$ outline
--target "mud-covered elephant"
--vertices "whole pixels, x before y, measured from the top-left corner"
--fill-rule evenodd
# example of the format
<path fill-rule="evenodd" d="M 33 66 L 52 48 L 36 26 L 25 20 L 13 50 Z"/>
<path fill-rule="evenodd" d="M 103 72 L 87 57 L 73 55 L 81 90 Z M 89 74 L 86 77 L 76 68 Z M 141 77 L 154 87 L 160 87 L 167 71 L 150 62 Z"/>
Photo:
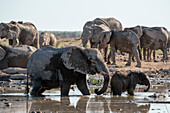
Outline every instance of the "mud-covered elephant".
<path fill-rule="evenodd" d="M 27 72 L 29 77 L 30 75 L 33 84 L 33 88 L 31 92 L 31 95 L 41 95 L 44 91 L 48 89 L 60 87 L 61 89 L 61 96 L 68 96 L 71 83 L 72 84 L 76 84 L 78 88 L 84 96 L 85 95 L 89 95 L 90 93 L 86 80 L 86 74 L 93 74 L 91 75 L 98 73 L 102 74 L 104 77 L 104 84 L 101 90 L 98 91 L 96 88 L 95 92 L 97 95 L 101 94 L 105 92 L 108 86 L 109 80 L 110 80 L 109 73 L 108 69 L 102 58 L 102 56 L 100 52 L 96 49 L 86 49 L 82 47 L 71 46 L 71 47 L 62 48 L 58 49 L 51 47 L 45 47 L 38 50 L 31 56 L 27 65 Z"/>
<path fill-rule="evenodd" d="M 0 45 L 0 69 L 4 69 L 10 67 L 21 67 L 25 68 L 29 59 L 33 53 L 34 52 L 37 50 L 35 47 L 26 45 L 22 45 L 18 47 L 7 46 L 1 45 Z"/>
<path fill-rule="evenodd" d="M 12 21 L 9 23 L 0 23 L 0 38 L 4 38 L 9 39 L 9 44 L 13 46 L 24 45 L 28 45 L 33 46 L 37 48 L 39 48 L 39 33 L 37 29 L 34 24 L 30 23 L 32 22 L 28 22 L 22 23 L 24 22 L 18 22 Z M 35 43 L 35 39 L 37 40 Z"/>
<path fill-rule="evenodd" d="M 161 49 L 163 52 L 163 59 L 161 60 L 168 60 L 167 52 L 168 40 L 168 32 L 166 28 L 162 27 L 149 27 L 139 26 L 140 25 L 133 27 L 124 29 L 127 30 L 131 30 L 133 31 L 139 36 L 141 44 L 141 47 L 144 48 L 143 54 L 144 58 L 145 61 L 145 57 L 146 53 L 145 49 L 152 50 L 156 50 Z M 147 60 L 149 61 L 150 54 L 147 55 Z"/>
<path fill-rule="evenodd" d="M 119 50 L 122 52 L 124 52 L 129 53 L 129 57 L 128 61 L 126 65 L 129 66 L 131 65 L 131 60 L 133 55 L 136 58 L 137 62 L 136 68 L 137 67 L 141 67 L 141 64 L 139 56 L 140 56 L 140 40 L 138 36 L 134 32 L 130 31 L 112 31 L 112 34 L 110 38 L 110 42 L 109 43 L 111 48 L 110 52 L 111 52 L 109 56 L 108 57 L 108 64 L 110 64 L 110 57 L 112 56 L 113 59 L 113 63 L 111 64 L 115 65 L 116 63 L 115 57 L 115 53 L 118 49 Z"/>
<path fill-rule="evenodd" d="M 40 48 L 44 47 L 45 46 L 50 45 L 54 47 L 56 47 L 56 40 L 57 42 L 55 35 L 49 32 L 42 32 L 40 35 L 40 40 L 39 38 L 40 44 Z"/>
<path fill-rule="evenodd" d="M 115 95 L 120 95 L 124 92 L 127 91 L 129 95 L 134 95 L 134 91 L 136 86 L 136 84 L 144 85 L 148 86 L 147 89 L 144 90 L 144 92 L 147 92 L 150 88 L 151 84 L 149 78 L 146 74 L 139 72 L 130 72 L 130 73 L 126 75 L 127 74 L 123 74 L 119 72 L 115 72 L 117 73 L 113 74 L 113 77 L 112 75 L 110 86 L 111 86 L 111 90 L 114 96 Z"/>

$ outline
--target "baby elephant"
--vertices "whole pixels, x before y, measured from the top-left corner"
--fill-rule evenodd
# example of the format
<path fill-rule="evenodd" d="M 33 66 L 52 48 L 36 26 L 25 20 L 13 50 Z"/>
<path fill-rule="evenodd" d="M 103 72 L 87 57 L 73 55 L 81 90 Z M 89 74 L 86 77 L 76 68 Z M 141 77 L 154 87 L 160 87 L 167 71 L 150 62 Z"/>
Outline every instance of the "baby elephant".
<path fill-rule="evenodd" d="M 132 72 L 127 75 L 122 74 L 119 72 L 117 72 L 112 76 L 111 81 L 111 90 L 113 93 L 113 95 L 121 95 L 123 91 L 124 92 L 127 91 L 129 95 L 134 95 L 134 91 L 136 86 L 136 84 L 145 85 L 149 87 L 143 91 L 146 92 L 150 89 L 150 84 L 151 86 L 149 79 L 149 77 L 143 73 L 139 72 Z"/>

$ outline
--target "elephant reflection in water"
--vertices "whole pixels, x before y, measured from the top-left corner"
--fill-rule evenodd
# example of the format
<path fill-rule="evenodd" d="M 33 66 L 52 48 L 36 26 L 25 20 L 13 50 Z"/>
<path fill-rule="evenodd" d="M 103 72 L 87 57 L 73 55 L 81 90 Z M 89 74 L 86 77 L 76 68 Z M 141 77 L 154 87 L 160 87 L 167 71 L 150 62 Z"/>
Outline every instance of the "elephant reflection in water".
<path fill-rule="evenodd" d="M 104 112 L 102 113 L 109 112 L 114 112 L 112 113 L 123 112 L 131 113 L 142 112 L 148 112 L 150 108 L 150 104 L 141 104 L 141 105 L 134 103 L 127 103 L 126 101 L 132 100 L 135 98 L 131 96 L 129 97 L 114 97 L 106 98 L 102 96 L 97 96 L 94 98 L 90 98 L 88 102 L 87 109 L 86 107 L 86 112 Z"/>
<path fill-rule="evenodd" d="M 72 113 L 79 112 L 84 112 L 86 111 L 86 107 L 88 100 L 89 102 L 89 97 L 79 97 L 81 98 L 77 101 L 76 105 L 74 100 L 73 104 L 71 103 L 70 98 L 78 98 L 76 97 L 56 97 L 61 99 L 60 100 L 60 101 L 44 98 L 40 98 L 34 97 L 32 98 L 33 100 L 31 108 L 29 112 L 40 112 L 44 113 L 49 112 L 74 112 Z M 77 106 L 74 106 L 75 105 Z"/>
<path fill-rule="evenodd" d="M 49 99 L 52 97 L 46 98 L 41 98 L 33 97 L 32 104 L 31 108 L 29 112 L 38 112 L 36 111 L 43 112 L 74 112 L 72 113 L 79 112 L 100 112 L 104 112 L 102 113 L 109 112 L 127 112 L 131 113 L 142 112 L 148 112 L 150 108 L 150 104 L 140 104 L 140 105 L 136 103 L 127 103 L 127 101 L 131 101 L 134 100 L 134 97 L 130 96 L 126 97 L 118 96 L 120 97 L 113 96 L 109 98 L 108 98 L 101 96 L 97 96 L 89 98 L 90 97 L 84 96 L 80 96 L 82 97 L 56 97 L 61 99 L 60 100 L 60 101 Z M 74 101 L 79 98 L 81 98 L 77 101 Z M 72 99 L 73 101 L 73 102 L 71 101 Z"/>

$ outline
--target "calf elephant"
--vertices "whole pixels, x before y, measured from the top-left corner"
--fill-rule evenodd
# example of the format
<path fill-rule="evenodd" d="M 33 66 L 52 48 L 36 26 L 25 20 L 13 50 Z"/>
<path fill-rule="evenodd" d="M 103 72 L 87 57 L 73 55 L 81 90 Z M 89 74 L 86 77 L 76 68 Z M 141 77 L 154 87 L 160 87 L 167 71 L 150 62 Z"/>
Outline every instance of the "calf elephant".
<path fill-rule="evenodd" d="M 76 83 L 78 88 L 84 96 L 85 95 L 89 95 L 90 93 L 86 80 L 86 74 L 93 74 L 91 75 L 98 73 L 102 74 L 104 77 L 104 84 L 101 90 L 98 91 L 96 88 L 95 93 L 99 95 L 105 92 L 107 88 L 110 79 L 109 74 L 108 67 L 104 64 L 101 53 L 98 50 L 94 49 L 86 49 L 82 47 L 71 46 L 71 47 L 62 48 L 58 49 L 51 47 L 45 47 L 38 50 L 31 56 L 27 65 L 27 72 L 28 74 L 31 78 L 33 84 L 33 88 L 31 92 L 31 95 L 41 95 L 45 90 L 53 88 L 61 87 L 61 96 L 68 96 L 70 87 L 71 84 L 75 84 Z"/>
<path fill-rule="evenodd" d="M 143 73 L 137 72 L 132 72 L 127 75 L 122 74 L 119 72 L 117 72 L 112 76 L 110 86 L 111 84 L 111 90 L 114 96 L 115 95 L 121 95 L 123 91 L 124 92 L 127 91 L 129 95 L 134 95 L 134 91 L 136 86 L 136 84 L 144 85 L 148 86 L 146 90 L 143 91 L 147 92 L 150 88 L 151 84 L 149 80 L 149 77 Z"/>
<path fill-rule="evenodd" d="M 129 53 L 129 56 L 128 63 L 125 65 L 130 66 L 131 64 L 131 60 L 133 55 L 136 58 L 137 62 L 136 68 L 137 67 L 141 67 L 141 63 L 139 58 L 140 48 L 140 42 L 139 38 L 134 32 L 130 31 L 113 31 L 111 37 L 110 41 L 109 44 L 110 42 L 111 52 L 110 50 L 111 54 L 112 55 L 109 55 L 108 60 L 108 64 L 110 64 L 110 56 L 112 56 L 113 58 L 113 65 L 117 64 L 116 63 L 115 58 L 115 52 L 118 50 L 122 51 L 120 52 L 125 52 Z M 138 52 L 139 49 L 139 54 Z"/>
<path fill-rule="evenodd" d="M 1 70 L 9 67 L 20 67 L 25 68 L 29 59 L 33 53 L 34 52 L 37 50 L 36 48 L 31 46 L 25 45 L 20 46 L 18 47 L 6 46 L 0 45 L 0 68 Z"/>
<path fill-rule="evenodd" d="M 39 38 L 40 44 L 40 48 L 44 47 L 45 46 L 50 45 L 54 47 L 56 47 L 56 37 L 54 36 L 55 35 L 49 32 L 42 32 L 40 35 L 40 40 Z"/>
<path fill-rule="evenodd" d="M 168 60 L 167 52 L 168 36 L 168 32 L 166 28 L 162 27 L 147 27 L 141 26 L 138 26 L 134 27 L 124 29 L 126 30 L 131 30 L 133 31 L 139 36 L 141 44 L 141 47 L 145 49 L 146 47 L 149 50 L 156 50 L 161 49 L 163 52 L 163 59 L 161 60 Z M 150 57 L 148 53 L 147 61 L 148 60 L 149 62 L 149 57 Z M 144 56 L 144 61 L 145 59 L 145 50 L 143 54 Z"/>
<path fill-rule="evenodd" d="M 34 24 L 33 24 L 29 22 L 21 23 L 23 22 L 16 22 L 12 21 L 9 23 L 0 23 L 0 38 L 4 38 L 9 39 L 9 44 L 15 46 L 21 45 L 22 44 L 34 46 L 34 47 L 39 48 L 39 33 L 37 29 Z M 35 44 L 35 39 L 37 40 Z"/>

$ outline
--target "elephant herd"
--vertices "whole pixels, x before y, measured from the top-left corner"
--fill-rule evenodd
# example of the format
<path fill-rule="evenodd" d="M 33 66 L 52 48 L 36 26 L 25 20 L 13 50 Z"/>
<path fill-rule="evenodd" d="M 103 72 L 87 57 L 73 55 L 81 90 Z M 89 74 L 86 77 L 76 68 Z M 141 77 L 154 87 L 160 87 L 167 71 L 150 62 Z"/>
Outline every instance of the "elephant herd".
<path fill-rule="evenodd" d="M 163 51 L 163 60 L 167 60 L 168 35 L 168 31 L 163 27 L 150 27 L 138 26 L 124 29 L 121 23 L 117 20 L 113 18 L 97 18 L 92 21 L 89 21 L 85 23 L 81 37 L 82 41 L 84 47 L 74 46 L 67 47 L 63 48 L 56 48 L 56 37 L 52 33 L 48 32 L 44 32 L 40 34 L 34 24 L 27 22 L 18 22 L 12 21 L 9 23 L 0 23 L 0 39 L 5 38 L 9 40 L 9 46 L 0 45 L 0 69 L 4 69 L 10 67 L 27 67 L 27 80 L 30 75 L 33 87 L 30 94 L 37 96 L 42 94 L 46 90 L 61 87 L 61 96 L 68 96 L 70 88 L 72 84 L 76 84 L 78 88 L 83 95 L 90 95 L 90 91 L 86 79 L 86 75 L 89 74 L 93 75 L 98 74 L 103 75 L 104 79 L 103 87 L 99 90 L 95 88 L 95 93 L 98 95 L 103 94 L 107 90 L 109 83 L 110 83 L 112 91 L 114 95 L 121 95 L 122 92 L 127 91 L 129 95 L 134 95 L 134 91 L 136 84 L 146 85 L 149 87 L 144 91 L 148 91 L 150 87 L 149 77 L 145 74 L 141 73 L 132 72 L 126 75 L 120 73 L 116 73 L 112 75 L 111 84 L 110 81 L 110 75 L 109 70 L 105 62 L 110 63 L 110 57 L 112 57 L 113 62 L 112 64 L 116 64 L 115 58 L 115 54 L 119 49 L 119 51 L 129 53 L 129 59 L 126 65 L 129 66 L 131 65 L 131 60 L 134 55 L 137 61 L 137 67 L 141 67 L 141 48 L 148 51 L 160 49 Z M 85 48 L 89 39 L 91 48 Z M 104 52 L 104 60 L 101 52 L 102 48 Z M 109 47 L 110 47 L 110 52 L 108 56 Z M 27 85 L 27 94 L 29 89 Z"/>
<path fill-rule="evenodd" d="M 118 50 L 122 52 L 130 53 L 129 54 L 129 59 L 127 64 L 125 65 L 131 65 L 131 58 L 132 56 L 136 57 L 137 63 L 136 67 L 141 67 L 141 62 L 139 61 L 143 59 L 142 58 L 141 49 L 143 49 L 143 56 L 144 60 L 146 60 L 145 56 L 147 50 L 147 61 L 151 60 L 150 59 L 150 55 L 152 50 L 154 51 L 159 49 L 162 50 L 163 54 L 163 61 L 168 60 L 167 49 L 170 45 L 169 46 L 170 41 L 167 29 L 163 27 L 153 27 L 137 26 L 129 28 L 123 28 L 122 24 L 117 20 L 114 18 L 97 18 L 93 20 L 86 22 L 83 28 L 83 32 L 81 37 L 83 45 L 85 48 L 88 41 L 89 39 L 91 47 L 92 48 L 97 48 L 101 51 L 102 48 L 104 51 L 104 58 L 110 65 L 110 58 L 112 55 L 113 61 L 112 65 L 115 65 L 115 52 Z M 107 54 L 109 44 L 110 46 L 110 54 L 108 55 Z M 155 59 L 155 54 L 154 56 L 154 61 Z M 107 57 L 107 55 L 108 56 L 108 60 Z"/>

